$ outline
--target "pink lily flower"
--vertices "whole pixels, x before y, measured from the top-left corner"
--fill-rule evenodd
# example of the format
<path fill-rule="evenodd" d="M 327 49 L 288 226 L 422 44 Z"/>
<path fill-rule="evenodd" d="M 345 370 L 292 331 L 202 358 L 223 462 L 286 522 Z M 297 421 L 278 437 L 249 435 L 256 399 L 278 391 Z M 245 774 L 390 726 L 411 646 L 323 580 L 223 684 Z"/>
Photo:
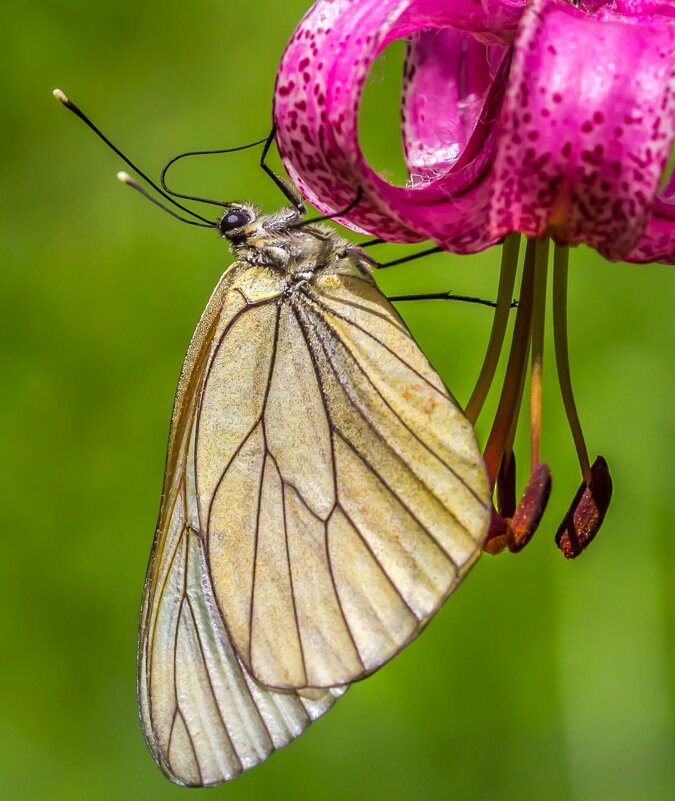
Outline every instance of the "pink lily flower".
<path fill-rule="evenodd" d="M 327 215 L 353 205 L 338 221 L 354 230 L 394 242 L 431 241 L 454 253 L 471 253 L 504 242 L 498 303 L 485 361 L 466 413 L 474 422 L 483 407 L 502 349 L 517 269 L 520 234 L 528 237 L 516 323 L 498 412 L 485 449 L 485 459 L 496 494 L 496 508 L 486 550 L 520 550 L 534 533 L 550 491 L 550 472 L 539 455 L 545 302 L 550 240 L 554 242 L 553 303 L 556 356 L 560 385 L 583 476 L 582 484 L 555 538 L 567 557 L 577 556 L 596 535 L 612 495 L 610 474 L 602 456 L 590 463 L 574 401 L 567 353 L 566 310 L 568 246 L 585 243 L 611 260 L 675 262 L 675 177 L 662 186 L 663 175 L 675 136 L 675 2 L 668 0 L 318 0 L 303 19 L 287 47 L 278 73 L 274 112 L 278 147 L 289 175 L 305 197 Z M 358 144 L 358 113 L 365 80 L 377 55 L 393 40 L 408 37 L 402 92 L 401 124 L 409 179 L 407 186 L 393 186 L 371 169 Z M 512 448 L 531 351 L 531 475 L 518 505 L 515 500 L 515 465 Z"/>

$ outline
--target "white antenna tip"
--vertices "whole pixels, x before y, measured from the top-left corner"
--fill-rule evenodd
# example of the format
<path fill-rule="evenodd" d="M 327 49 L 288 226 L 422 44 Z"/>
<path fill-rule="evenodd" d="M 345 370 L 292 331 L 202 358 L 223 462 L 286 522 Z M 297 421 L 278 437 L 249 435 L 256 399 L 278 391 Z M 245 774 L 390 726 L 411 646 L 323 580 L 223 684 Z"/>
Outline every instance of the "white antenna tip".
<path fill-rule="evenodd" d="M 117 178 L 121 183 L 128 184 L 132 182 L 132 178 L 127 172 L 123 171 L 119 171 L 116 175 Z"/>
<path fill-rule="evenodd" d="M 63 91 L 57 88 L 53 90 L 53 95 L 61 104 L 67 105 L 69 102 L 67 97 Z"/>

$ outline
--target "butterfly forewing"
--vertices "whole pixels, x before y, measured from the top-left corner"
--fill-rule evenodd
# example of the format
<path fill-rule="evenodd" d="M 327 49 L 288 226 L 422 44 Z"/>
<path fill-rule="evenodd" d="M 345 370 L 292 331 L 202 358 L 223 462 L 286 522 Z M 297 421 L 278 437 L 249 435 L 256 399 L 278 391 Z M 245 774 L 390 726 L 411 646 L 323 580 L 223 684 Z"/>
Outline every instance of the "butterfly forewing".
<path fill-rule="evenodd" d="M 488 489 L 480 453 L 470 426 L 397 315 L 354 256 L 292 292 L 255 298 L 256 268 L 247 268 L 231 291 L 246 282 L 248 306 L 242 306 L 220 337 L 208 366 L 196 414 L 196 488 L 213 594 L 239 658 L 260 685 L 279 689 L 330 688 L 359 679 L 381 666 L 422 629 L 478 556 L 489 518 Z"/>

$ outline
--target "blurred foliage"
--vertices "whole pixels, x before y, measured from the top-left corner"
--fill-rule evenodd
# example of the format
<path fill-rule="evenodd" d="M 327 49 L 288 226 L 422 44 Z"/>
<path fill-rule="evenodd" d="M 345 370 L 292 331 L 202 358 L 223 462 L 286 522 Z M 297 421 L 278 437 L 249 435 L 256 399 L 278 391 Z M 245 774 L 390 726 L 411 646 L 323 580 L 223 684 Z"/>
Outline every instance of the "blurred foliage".
<path fill-rule="evenodd" d="M 58 85 L 94 117 L 119 145 L 155 175 L 166 159 L 183 150 L 241 144 L 266 135 L 278 56 L 309 2 L 103 2 L 28 0 L 6 9 L 0 72 L 2 84 L 2 346 L 1 440 L 3 444 L 4 550 L 0 564 L 2 655 L 0 662 L 0 767 L 3 799 L 57 801 L 186 798 L 158 772 L 143 743 L 135 707 L 135 639 L 140 596 L 159 500 L 170 406 L 185 346 L 205 301 L 230 256 L 218 237 L 176 222 L 113 180 L 121 162 L 53 100 L 50 91 Z M 533 543 L 519 556 L 485 557 L 421 638 L 376 676 L 353 688 L 331 713 L 288 749 L 210 797 L 248 800 L 265 798 L 487 801 L 655 801 L 673 797 L 673 664 L 674 642 L 672 473 L 674 436 L 672 271 L 668 267 L 607 264 L 590 251 L 572 253 L 570 326 L 573 375 L 590 450 L 606 455 L 613 473 L 616 496 L 598 540 L 576 563 L 566 563 L 553 545 L 553 531 L 580 481 L 548 351 L 543 450 L 555 473 L 551 506 Z M 479 306 L 431 302 L 402 309 L 419 342 L 460 400 L 467 400 L 487 341 L 491 313 Z M 394 269 L 380 278 L 386 292 L 452 290 L 490 297 L 496 292 L 499 251 L 468 258 L 438 256 Z M 272 209 L 281 199 L 257 166 L 254 151 L 181 164 L 173 180 L 190 191 L 229 198 L 250 197 Z M 385 80 L 374 92 L 363 126 L 366 151 L 395 160 L 395 94 Z M 377 254 L 383 259 L 399 257 L 405 249 L 390 245 Z M 488 414 L 478 429 L 485 437 Z"/>

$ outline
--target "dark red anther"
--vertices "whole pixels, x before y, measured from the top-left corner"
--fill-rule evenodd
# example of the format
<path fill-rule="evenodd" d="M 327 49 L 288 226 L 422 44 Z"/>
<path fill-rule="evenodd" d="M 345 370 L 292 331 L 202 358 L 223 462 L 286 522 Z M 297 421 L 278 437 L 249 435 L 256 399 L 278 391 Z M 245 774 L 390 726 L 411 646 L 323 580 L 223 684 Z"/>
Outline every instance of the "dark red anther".
<path fill-rule="evenodd" d="M 612 495 L 612 482 L 606 461 L 602 456 L 598 456 L 591 467 L 591 480 L 588 485 L 582 483 L 574 498 L 570 507 L 556 534 L 555 541 L 565 557 L 569 559 L 575 558 L 587 548 L 596 535 L 605 517 Z"/>
<path fill-rule="evenodd" d="M 510 518 L 514 515 L 516 508 L 516 465 L 515 456 L 512 451 L 508 451 L 504 455 L 502 459 L 497 477 L 496 485 L 497 493 L 497 508 L 502 518 Z"/>
<path fill-rule="evenodd" d="M 490 524 L 486 540 L 483 546 L 483 550 L 491 555 L 495 555 L 501 552 L 507 547 L 512 540 L 513 536 L 509 525 L 509 521 L 504 520 L 493 507 Z"/>
<path fill-rule="evenodd" d="M 545 463 L 539 463 L 530 477 L 512 517 L 503 516 L 493 508 L 491 521 L 486 541 L 483 547 L 486 552 L 495 555 L 507 548 L 515 554 L 525 547 L 535 533 L 546 507 L 551 489 L 551 471 Z M 510 482 L 515 480 L 515 462 L 511 461 L 504 471 L 500 470 L 497 486 L 500 511 L 510 508 L 512 489 Z M 503 475 L 502 492 L 499 491 L 500 479 Z"/>
<path fill-rule="evenodd" d="M 510 526 L 512 533 L 512 540 L 508 545 L 510 552 L 517 553 L 525 547 L 536 531 L 547 504 L 551 489 L 551 473 L 547 463 L 540 462 L 530 476 L 517 507 L 510 522 Z"/>

